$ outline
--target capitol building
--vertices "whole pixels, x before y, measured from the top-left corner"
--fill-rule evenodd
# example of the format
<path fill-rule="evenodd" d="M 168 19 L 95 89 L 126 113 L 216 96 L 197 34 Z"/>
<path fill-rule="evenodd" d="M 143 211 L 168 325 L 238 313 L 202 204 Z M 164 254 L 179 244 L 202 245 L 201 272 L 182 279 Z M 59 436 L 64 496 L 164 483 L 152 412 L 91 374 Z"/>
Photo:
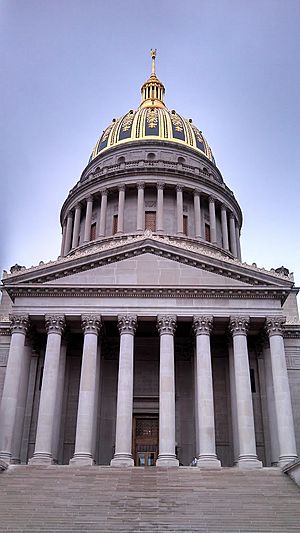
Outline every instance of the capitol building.
<path fill-rule="evenodd" d="M 300 327 L 293 276 L 284 267 L 268 270 L 243 262 L 240 239 L 243 222 L 242 209 L 218 168 L 211 148 L 199 127 L 165 104 L 165 87 L 156 74 L 156 50 L 151 50 L 152 72 L 141 88 L 141 102 L 137 110 L 131 109 L 108 125 L 98 139 L 79 180 L 69 192 L 61 210 L 61 249 L 58 259 L 29 268 L 16 265 L 3 276 L 0 312 L 0 458 L 6 465 L 104 465 L 114 467 L 171 467 L 195 465 L 199 469 L 219 469 L 229 467 L 244 470 L 286 466 L 297 459 L 300 449 Z"/>

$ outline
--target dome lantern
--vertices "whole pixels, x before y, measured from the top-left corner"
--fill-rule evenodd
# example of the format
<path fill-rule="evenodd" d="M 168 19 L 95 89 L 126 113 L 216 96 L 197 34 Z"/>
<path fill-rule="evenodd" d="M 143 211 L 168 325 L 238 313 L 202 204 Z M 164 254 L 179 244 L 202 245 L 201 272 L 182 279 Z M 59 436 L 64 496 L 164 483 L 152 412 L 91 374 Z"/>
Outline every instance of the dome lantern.
<path fill-rule="evenodd" d="M 151 49 L 150 52 L 152 60 L 152 70 L 150 78 L 143 84 L 141 88 L 141 93 L 142 101 L 140 107 L 164 107 L 165 105 L 163 101 L 164 100 L 165 88 L 161 81 L 157 78 L 156 73 L 155 65 L 156 55 L 157 49 Z"/>

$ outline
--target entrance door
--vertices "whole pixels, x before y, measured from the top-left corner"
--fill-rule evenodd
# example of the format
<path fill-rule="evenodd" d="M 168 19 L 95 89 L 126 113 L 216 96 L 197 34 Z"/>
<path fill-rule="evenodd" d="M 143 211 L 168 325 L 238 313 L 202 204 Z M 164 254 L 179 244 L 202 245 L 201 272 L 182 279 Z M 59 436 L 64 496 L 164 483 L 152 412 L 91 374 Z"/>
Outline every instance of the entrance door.
<path fill-rule="evenodd" d="M 155 466 L 158 453 L 158 445 L 159 431 L 158 416 L 142 416 L 136 415 L 134 418 L 134 451 L 135 465 L 147 467 L 150 466 Z"/>

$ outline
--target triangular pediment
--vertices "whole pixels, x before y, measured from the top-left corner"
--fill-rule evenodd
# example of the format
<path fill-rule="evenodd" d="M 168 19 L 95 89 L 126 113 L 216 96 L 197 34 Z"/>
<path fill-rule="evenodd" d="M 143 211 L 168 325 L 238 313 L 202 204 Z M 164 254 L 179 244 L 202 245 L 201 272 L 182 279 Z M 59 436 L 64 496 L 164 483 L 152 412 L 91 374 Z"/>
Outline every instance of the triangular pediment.
<path fill-rule="evenodd" d="M 101 266 L 65 277 L 63 281 L 65 285 L 90 285 L 106 285 L 113 286 L 117 285 L 128 286 L 170 286 L 174 287 L 189 286 L 248 286 L 246 283 L 218 274 L 211 272 L 170 259 L 158 256 L 151 253 L 146 253 L 119 261 L 107 265 Z M 48 282 L 52 285 L 61 285 L 61 279 Z"/>

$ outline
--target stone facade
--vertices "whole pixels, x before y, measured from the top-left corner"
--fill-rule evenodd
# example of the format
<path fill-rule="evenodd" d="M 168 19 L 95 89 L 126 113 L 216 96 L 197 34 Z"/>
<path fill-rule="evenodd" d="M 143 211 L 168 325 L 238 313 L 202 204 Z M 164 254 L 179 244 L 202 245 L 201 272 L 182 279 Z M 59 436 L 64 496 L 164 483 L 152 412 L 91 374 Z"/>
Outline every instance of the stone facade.
<path fill-rule="evenodd" d="M 93 157 L 65 201 L 61 213 L 62 238 L 61 253 L 57 260 L 28 269 L 15 267 L 3 279 L 0 330 L 0 458 L 10 463 L 54 464 L 96 464 L 116 466 L 151 465 L 166 466 L 189 465 L 193 459 L 199 468 L 282 466 L 294 460 L 300 448 L 300 328 L 294 281 L 285 269 L 267 271 L 242 262 L 240 244 L 242 213 L 233 193 L 226 185 L 208 150 L 203 154 L 186 143 L 148 137 L 137 141 L 120 142 Z M 164 106 L 163 101 L 151 103 L 151 99 L 142 103 L 151 109 Z"/>

